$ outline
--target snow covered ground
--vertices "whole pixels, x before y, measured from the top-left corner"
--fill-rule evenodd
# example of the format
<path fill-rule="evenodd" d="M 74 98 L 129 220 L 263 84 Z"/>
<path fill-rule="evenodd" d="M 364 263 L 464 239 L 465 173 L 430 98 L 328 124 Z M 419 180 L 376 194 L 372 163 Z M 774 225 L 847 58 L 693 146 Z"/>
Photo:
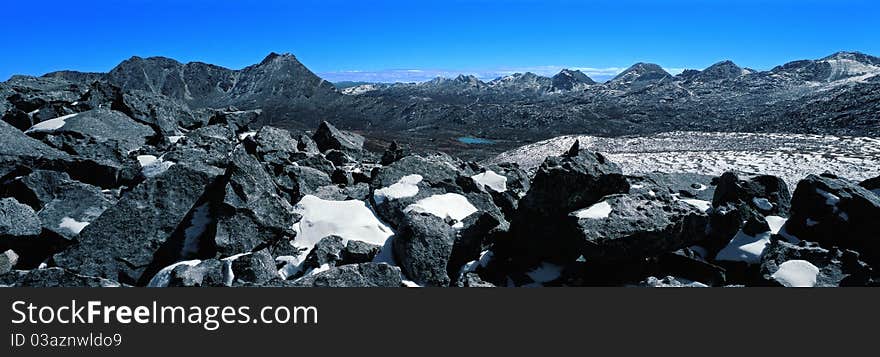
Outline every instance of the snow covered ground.
<path fill-rule="evenodd" d="M 726 171 L 733 171 L 746 174 L 768 174 L 782 177 L 793 190 L 797 182 L 809 174 L 819 174 L 828 171 L 850 180 L 862 180 L 880 175 L 880 138 L 860 137 L 843 137 L 818 135 L 738 133 L 670 132 L 648 136 L 611 138 L 588 136 L 563 136 L 531 144 L 503 153 L 492 159 L 487 163 L 516 162 L 529 170 L 539 166 L 546 156 L 558 155 L 566 151 L 576 140 L 580 140 L 581 148 L 600 152 L 619 165 L 626 174 L 653 172 L 683 172 L 713 175 L 719 175 Z"/>

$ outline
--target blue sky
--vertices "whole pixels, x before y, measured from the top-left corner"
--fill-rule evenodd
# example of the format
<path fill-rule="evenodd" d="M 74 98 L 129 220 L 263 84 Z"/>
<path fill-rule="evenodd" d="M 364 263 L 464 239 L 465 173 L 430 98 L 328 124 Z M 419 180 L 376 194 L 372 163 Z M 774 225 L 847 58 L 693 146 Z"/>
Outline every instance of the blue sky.
<path fill-rule="evenodd" d="M 741 65 L 763 70 L 794 59 L 817 58 L 842 50 L 854 50 L 880 56 L 880 3 L 869 0 L 789 0 L 767 1 L 745 0 L 675 0 L 665 1 L 477 0 L 343 1 L 339 0 L 263 1 L 198 1 L 140 0 L 90 1 L 75 5 L 68 1 L 30 1 L 4 1 L 0 31 L 4 39 L 0 53 L 0 81 L 14 74 L 37 75 L 60 69 L 105 72 L 131 55 L 171 57 L 181 61 L 201 61 L 237 69 L 260 61 L 269 51 L 294 53 L 308 68 L 330 80 L 371 79 L 379 81 L 420 80 L 439 74 L 473 73 L 486 78 L 517 71 L 554 72 L 563 67 L 584 68 L 587 73 L 602 79 L 638 61 L 658 63 L 668 69 L 701 68 L 728 58 Z"/>

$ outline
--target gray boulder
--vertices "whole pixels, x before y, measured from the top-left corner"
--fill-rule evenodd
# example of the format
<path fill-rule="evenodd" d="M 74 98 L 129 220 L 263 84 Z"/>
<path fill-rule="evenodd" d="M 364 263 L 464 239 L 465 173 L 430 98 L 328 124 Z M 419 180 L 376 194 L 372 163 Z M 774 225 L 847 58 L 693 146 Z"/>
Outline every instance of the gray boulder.
<path fill-rule="evenodd" d="M 788 216 L 791 208 L 791 195 L 786 184 L 782 179 L 775 176 L 765 175 L 754 176 L 744 180 L 739 179 L 736 174 L 727 171 L 718 180 L 712 201 L 713 208 L 728 203 L 736 204 L 743 203 L 748 205 L 753 209 L 764 215 Z"/>
<path fill-rule="evenodd" d="M 13 250 L 7 250 L 0 254 L 0 275 L 6 274 L 10 272 L 17 265 L 19 257 Z"/>
<path fill-rule="evenodd" d="M 872 269 L 865 263 L 859 260 L 859 254 L 850 250 L 841 250 L 836 248 L 826 249 L 815 243 L 804 241 L 794 244 L 775 238 L 765 249 L 761 258 L 761 276 L 771 285 L 784 286 L 821 287 L 854 286 L 867 286 L 871 281 Z"/>
<path fill-rule="evenodd" d="M 235 284 L 247 283 L 258 284 L 262 284 L 273 279 L 280 278 L 276 268 L 274 259 L 267 249 L 264 249 L 239 257 L 232 261 L 231 267 L 234 277 Z"/>
<path fill-rule="evenodd" d="M 708 218 L 705 212 L 683 202 L 660 196 L 656 197 L 637 195 L 609 195 L 600 202 L 569 214 L 570 222 L 574 224 L 575 251 L 588 260 L 605 261 L 619 261 L 658 256 L 693 244 L 703 239 Z"/>
<path fill-rule="evenodd" d="M 197 170 L 186 164 L 176 164 L 160 175 L 145 181 L 123 196 L 116 205 L 108 209 L 80 233 L 77 244 L 54 256 L 54 260 L 60 266 L 80 274 L 117 279 L 127 284 L 144 285 L 152 274 L 143 274 L 149 269 L 153 272 L 177 260 L 177 256 L 171 255 L 153 258 L 155 254 L 175 232 L 206 191 L 222 174 L 222 170 Z"/>
<path fill-rule="evenodd" d="M 357 134 L 339 130 L 327 121 L 322 121 L 312 138 L 321 152 L 325 152 L 329 150 L 339 150 L 344 152 L 350 156 L 356 158 L 360 158 L 363 154 L 363 150 L 364 138 Z"/>
<path fill-rule="evenodd" d="M 394 256 L 404 274 L 410 279 L 421 285 L 436 286 L 448 286 L 452 280 L 447 271 L 447 266 L 456 238 L 456 230 L 441 218 L 428 214 L 409 213 L 393 240 L 393 248 Z"/>
<path fill-rule="evenodd" d="M 835 246 L 860 252 L 864 260 L 873 265 L 880 263 L 880 225 L 877 220 L 880 215 L 880 197 L 865 188 L 836 177 L 811 175 L 799 182 L 792 198 L 792 214 L 785 227 L 788 233 L 802 240 L 817 242 L 827 248 Z"/>

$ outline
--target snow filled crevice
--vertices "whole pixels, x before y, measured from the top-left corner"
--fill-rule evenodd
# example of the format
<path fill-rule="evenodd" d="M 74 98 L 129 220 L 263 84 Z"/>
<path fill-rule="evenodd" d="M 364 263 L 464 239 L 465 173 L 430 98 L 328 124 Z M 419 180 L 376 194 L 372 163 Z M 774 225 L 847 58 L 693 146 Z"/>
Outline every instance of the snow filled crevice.
<path fill-rule="evenodd" d="M 169 169 L 175 163 L 170 161 L 164 161 L 161 157 L 157 157 L 152 155 L 138 155 L 137 159 L 142 168 L 142 172 L 145 177 L 150 178 L 157 176 L 163 173 Z"/>
<path fill-rule="evenodd" d="M 74 219 L 70 217 L 63 217 L 60 223 L 59 222 L 58 228 L 62 229 L 66 229 L 71 232 L 75 234 L 79 234 L 84 228 L 90 224 L 89 222 L 81 222 Z"/>

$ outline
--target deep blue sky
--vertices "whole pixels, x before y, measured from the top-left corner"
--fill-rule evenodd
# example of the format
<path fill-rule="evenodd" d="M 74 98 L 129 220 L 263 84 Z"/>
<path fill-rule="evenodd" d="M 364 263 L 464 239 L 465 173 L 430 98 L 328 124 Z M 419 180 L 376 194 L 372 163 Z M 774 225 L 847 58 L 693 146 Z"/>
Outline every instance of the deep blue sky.
<path fill-rule="evenodd" d="M 767 1 L 746 0 L 604 1 L 524 0 L 295 1 L 266 1 L 258 2 L 138 0 L 92 1 L 85 5 L 64 1 L 4 1 L 0 29 L 4 40 L 0 52 L 0 81 L 15 73 L 36 75 L 55 70 L 107 71 L 130 55 L 171 57 L 183 61 L 202 61 L 237 69 L 260 61 L 269 51 L 293 53 L 312 70 L 333 80 L 366 78 L 413 78 L 423 75 L 469 72 L 485 76 L 527 69 L 545 73 L 562 67 L 593 68 L 596 76 L 617 71 L 639 61 L 655 62 L 669 69 L 702 68 L 723 59 L 731 59 L 741 65 L 763 70 L 794 59 L 819 58 L 842 49 L 880 55 L 880 6 L 876 0 L 789 0 Z"/>

